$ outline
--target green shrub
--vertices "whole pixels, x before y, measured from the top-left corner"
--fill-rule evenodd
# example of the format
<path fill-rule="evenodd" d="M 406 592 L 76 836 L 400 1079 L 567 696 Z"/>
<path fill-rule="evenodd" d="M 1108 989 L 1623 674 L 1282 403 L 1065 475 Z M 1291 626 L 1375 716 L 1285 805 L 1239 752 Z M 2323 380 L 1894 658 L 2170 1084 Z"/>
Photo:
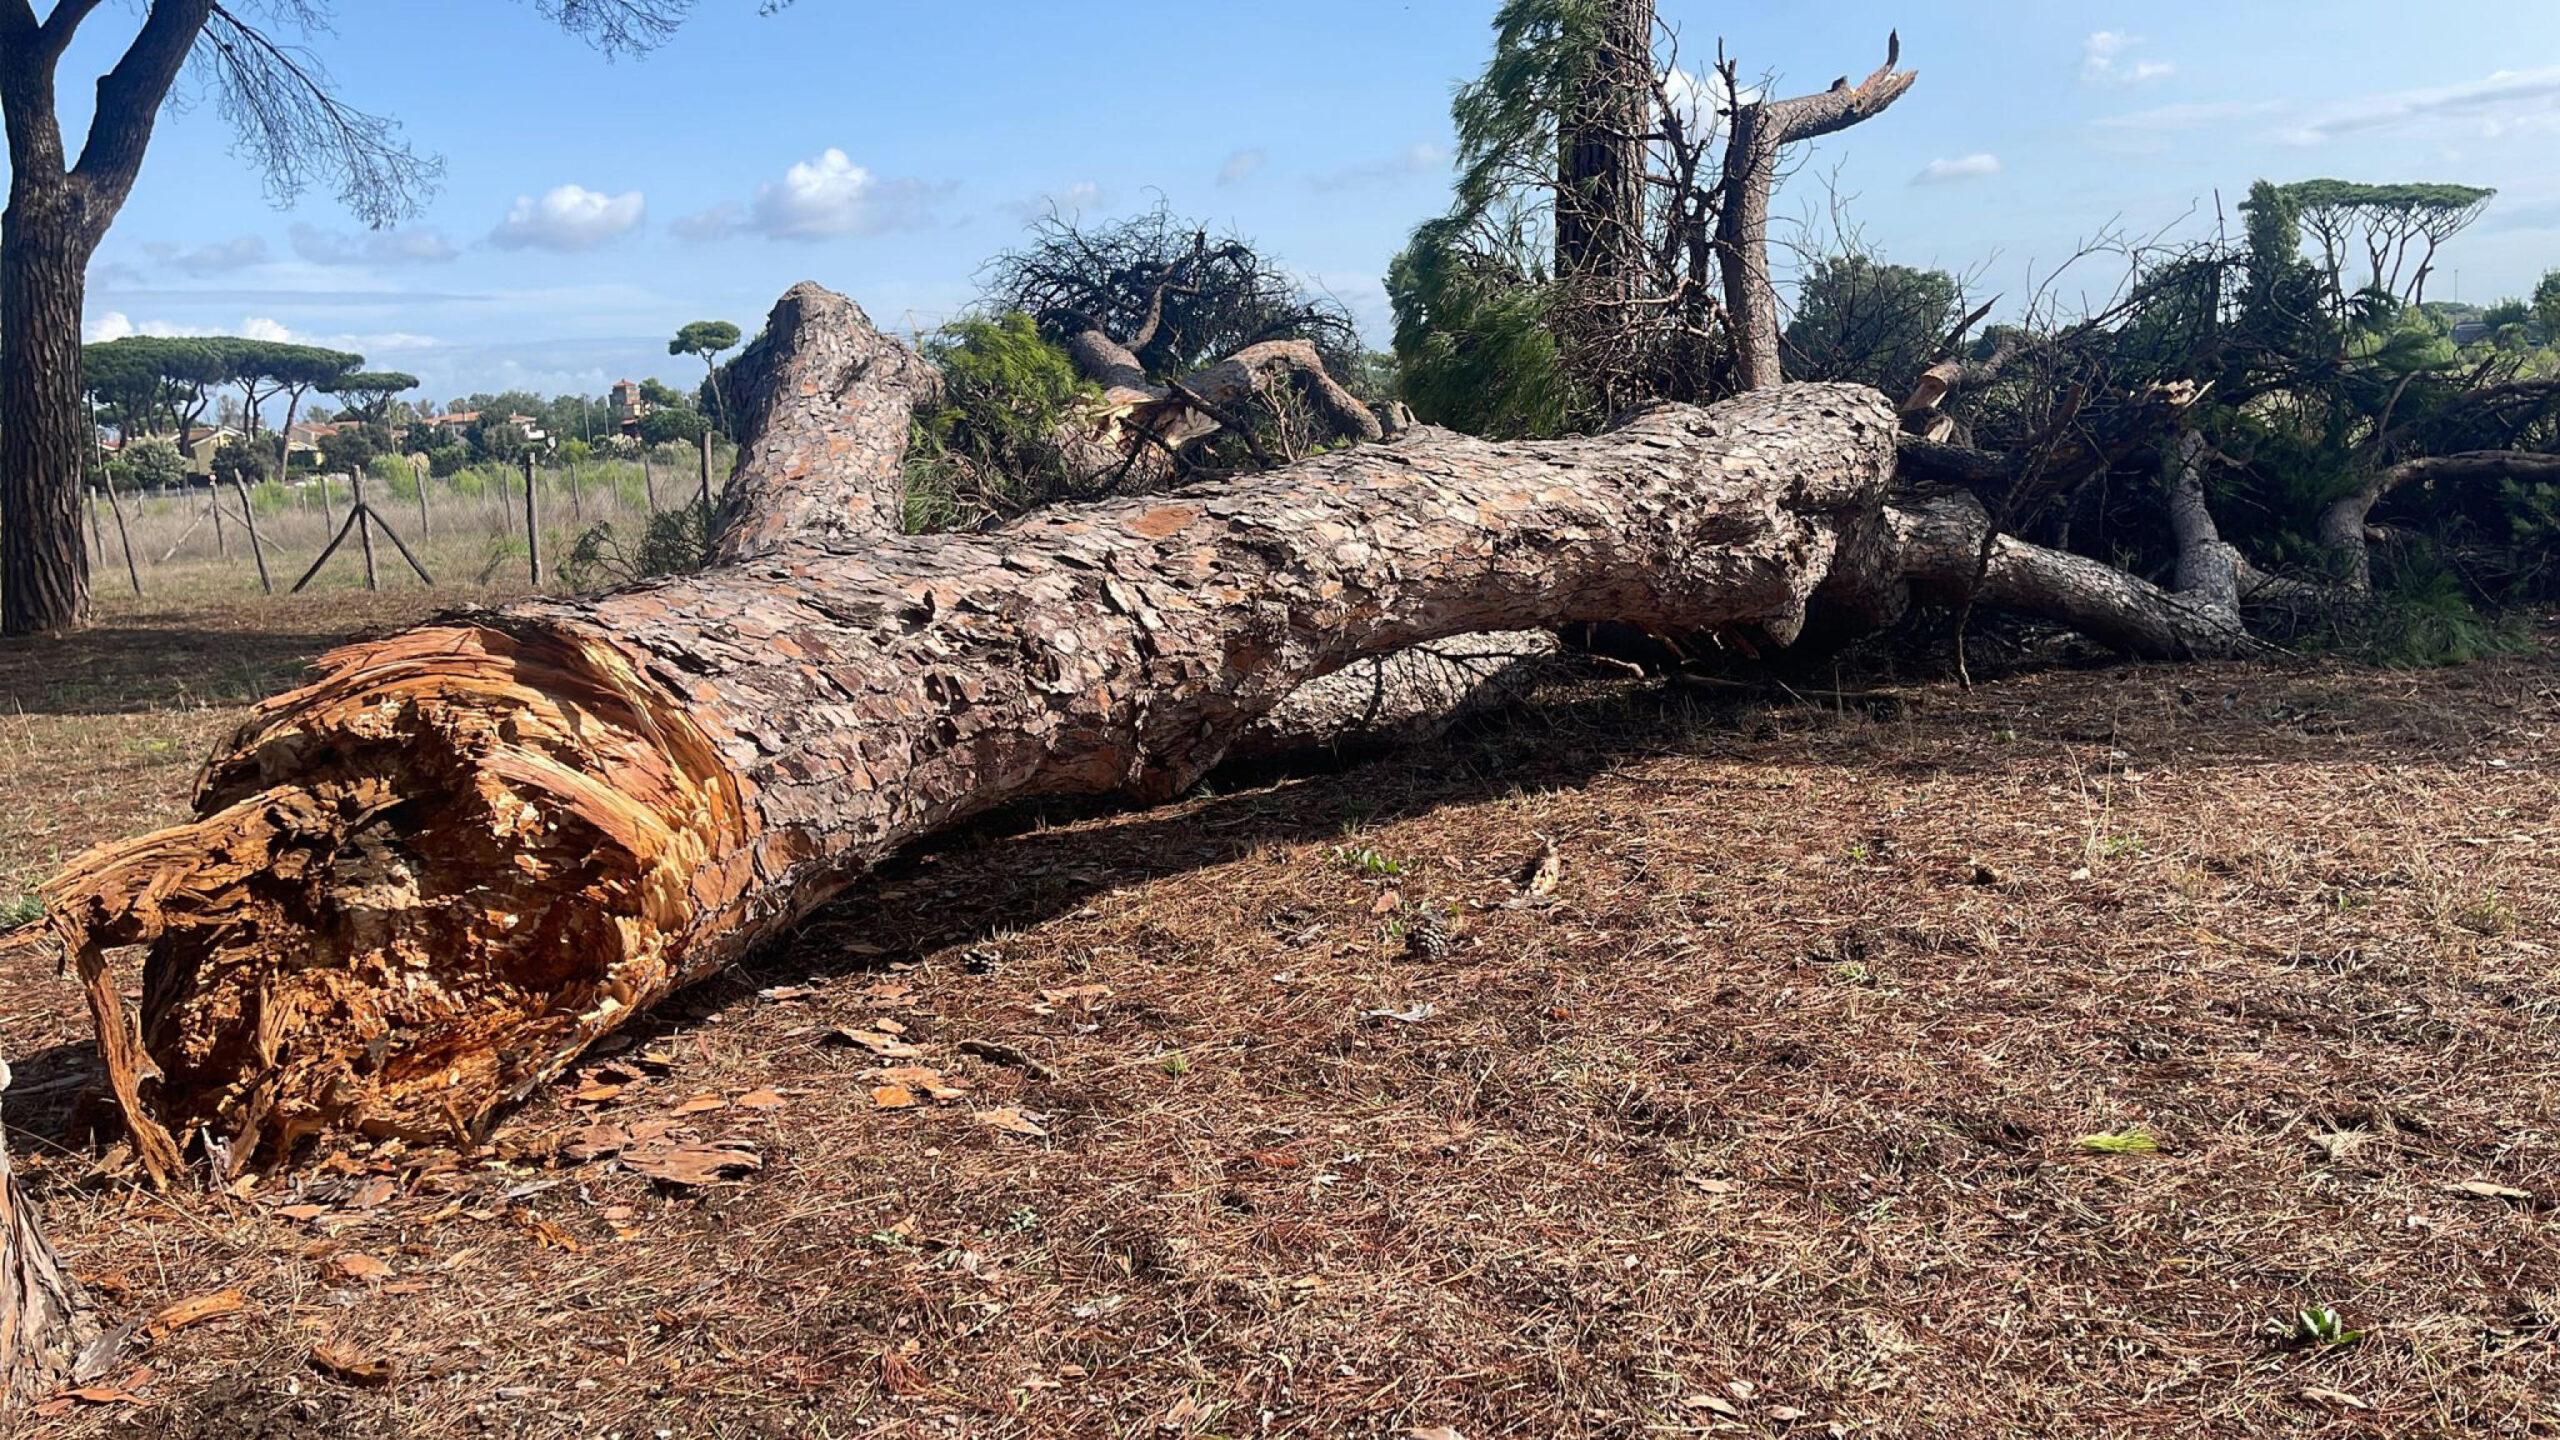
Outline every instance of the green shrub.
<path fill-rule="evenodd" d="M 578 536 L 558 568 L 562 579 L 578 590 L 600 589 L 653 576 L 698 570 L 708 558 L 711 538 L 711 514 L 698 498 L 683 507 L 651 516 L 635 546 L 626 546 L 610 522 L 599 522 Z"/>
<path fill-rule="evenodd" d="M 120 458 L 125 465 L 133 483 L 150 488 L 163 488 L 184 483 L 187 478 L 186 461 L 174 444 L 166 440 L 154 438 L 139 441 L 125 448 Z"/>
<path fill-rule="evenodd" d="M 419 483 L 415 469 L 404 457 L 383 454 L 372 457 L 367 466 L 368 478 L 384 487 L 386 494 L 381 498 L 415 502 Z"/>

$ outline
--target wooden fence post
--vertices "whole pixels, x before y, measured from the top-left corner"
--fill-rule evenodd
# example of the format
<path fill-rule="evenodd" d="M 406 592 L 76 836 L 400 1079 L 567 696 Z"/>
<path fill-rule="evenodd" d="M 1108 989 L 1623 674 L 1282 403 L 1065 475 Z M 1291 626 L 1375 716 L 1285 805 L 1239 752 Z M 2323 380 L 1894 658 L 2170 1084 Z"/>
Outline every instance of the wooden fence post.
<path fill-rule="evenodd" d="M 522 456 L 524 495 L 524 512 L 527 529 L 529 571 L 532 584 L 538 587 L 541 583 L 542 573 L 536 483 L 536 463 L 529 451 Z"/>
<path fill-rule="evenodd" d="M 370 593 L 379 590 L 372 535 L 372 516 L 366 493 L 364 470 L 351 472 L 352 513 L 357 527 L 366 588 Z"/>
<path fill-rule="evenodd" d="M 243 509 L 243 520 L 263 593 L 271 596 L 273 592 L 271 580 L 264 558 L 261 540 L 256 529 L 253 500 L 244 479 L 235 473 L 232 481 Z M 219 479 L 216 483 L 218 499 Z"/>
<path fill-rule="evenodd" d="M 650 446 L 644 439 L 640 445 L 639 455 L 644 485 L 644 494 L 649 511 L 654 516 L 658 511 L 658 503 L 655 492 L 653 475 L 650 465 Z"/>
<path fill-rule="evenodd" d="M 102 481 L 118 531 L 120 545 L 133 592 L 138 597 L 143 593 L 124 515 L 111 473 L 102 471 Z"/>
<path fill-rule="evenodd" d="M 425 544 L 431 536 L 428 502 L 428 487 L 433 477 L 431 465 L 424 456 L 414 456 L 411 461 L 417 489 L 421 545 Z"/>

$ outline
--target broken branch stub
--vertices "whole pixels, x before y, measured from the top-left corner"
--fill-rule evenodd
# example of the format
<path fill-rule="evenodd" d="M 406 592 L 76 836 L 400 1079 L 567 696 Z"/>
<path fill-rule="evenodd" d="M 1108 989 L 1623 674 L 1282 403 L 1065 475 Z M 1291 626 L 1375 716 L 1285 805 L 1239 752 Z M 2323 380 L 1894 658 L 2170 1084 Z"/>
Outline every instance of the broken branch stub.
<path fill-rule="evenodd" d="M 235 1169 L 325 1132 L 455 1139 L 678 987 L 722 969 L 907 844 L 1015 799 L 1064 793 L 1176 794 L 1290 692 L 1355 660 L 1457 635 L 1617 620 L 1672 630 L 1746 629 L 1784 643 L 1842 547 L 1873 551 L 1895 449 L 1892 406 L 1859 387 L 1801 385 L 1707 407 L 1661 406 L 1595 438 L 1502 445 L 1429 430 L 1331 453 L 1242 482 L 1040 511 L 992 533 L 784 543 L 706 571 L 591 598 L 535 600 L 334 650 L 309 685 L 265 702 L 206 770 L 193 823 L 91 851 L 45 888 L 52 923 L 95 977 L 108 947 L 149 944 L 138 1030 L 110 982 L 90 986 L 107 1049 L 117 1092 L 152 1164 L 172 1168 L 190 1136 Z"/>
<path fill-rule="evenodd" d="M 933 403 L 941 391 L 939 372 L 905 344 L 876 330 L 856 302 L 807 281 L 789 289 L 770 314 L 764 330 L 731 370 L 742 422 L 739 466 L 725 488 L 713 550 L 715 561 L 739 561 L 794 544 L 860 540 L 900 531 L 905 488 L 903 465 L 914 408 Z"/>

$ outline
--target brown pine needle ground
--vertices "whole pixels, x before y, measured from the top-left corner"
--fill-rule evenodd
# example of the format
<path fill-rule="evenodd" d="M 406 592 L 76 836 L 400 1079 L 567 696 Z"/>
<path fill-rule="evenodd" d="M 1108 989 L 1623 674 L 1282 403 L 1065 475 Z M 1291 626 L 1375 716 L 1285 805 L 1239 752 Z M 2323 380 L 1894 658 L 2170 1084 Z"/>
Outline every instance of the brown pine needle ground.
<path fill-rule="evenodd" d="M 61 1247 L 118 1317 L 238 1290 L 244 1302 L 151 1339 L 111 1382 L 134 1398 L 71 1405 L 38 1430 L 164 1436 L 1563 1436 L 2534 1435 L 2560 1431 L 2560 940 L 2554 752 L 2560 661 L 2541 655 L 2419 675 L 2331 666 L 2116 668 L 1905 690 L 1898 715 L 1639 693 L 1575 697 L 1444 747 L 1131 814 L 995 826 L 900 862 L 750 972 L 714 984 L 520 1109 L 476 1155 L 364 1153 L 230 1195 L 158 1200 L 42 1147 L 86 1070 L 75 989 L 25 948 L 8 957 L 9 1110 Z M 101 659 L 48 690 L 49 658 L 8 649 L 3 867 L 21 888 L 62 850 L 172 814 L 193 760 L 253 687 L 189 689 L 218 703 L 172 709 L 177 677 Z M 165 664 L 169 632 L 221 621 L 160 615 L 99 637 Z M 726 1179 L 682 1188 L 645 1178 L 717 1153 Z M 254 664 L 267 640 L 200 647 L 212 666 Z M 1521 886 L 1552 839 L 1554 886 Z"/>

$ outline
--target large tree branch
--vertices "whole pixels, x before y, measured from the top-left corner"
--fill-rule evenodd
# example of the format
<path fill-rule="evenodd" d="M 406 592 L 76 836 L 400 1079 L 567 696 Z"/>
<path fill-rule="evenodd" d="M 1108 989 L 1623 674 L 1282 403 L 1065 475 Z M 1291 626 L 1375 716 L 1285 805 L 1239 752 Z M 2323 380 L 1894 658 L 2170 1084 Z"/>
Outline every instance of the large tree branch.
<path fill-rule="evenodd" d="M 899 533 L 905 483 L 901 459 L 913 407 L 933 403 L 939 373 L 899 342 L 876 331 L 857 304 L 810 282 L 789 290 L 735 367 L 743 438 L 740 466 L 726 488 L 713 554 L 726 562 L 768 556 L 808 542 L 849 549 Z M 1259 758 L 1315 749 L 1335 750 L 1411 739 L 1588 669 L 1543 631 L 1469 636 L 1357 661 L 1292 693 L 1239 738 L 1238 755 Z M 1369 441 L 1380 438 L 1379 419 L 1331 380 L 1311 344 L 1274 340 L 1253 346 L 1191 378 L 1201 389 L 1177 388 L 1188 403 L 1217 410 L 1220 424 L 1250 424 L 1235 412 L 1263 387 L 1295 381 L 1315 388 L 1314 403 L 1329 410 L 1338 433 Z M 1088 373 L 1137 372 L 1135 356 L 1097 330 L 1084 327 L 1071 338 L 1071 351 Z M 1156 387 L 1135 391 L 1113 387 L 1123 407 L 1156 403 Z M 1172 455 L 1157 431 L 1141 429 L 1154 454 Z"/>
<path fill-rule="evenodd" d="M 2560 483 L 2560 455 L 2510 450 L 2481 450 L 2415 458 L 2373 471 L 2359 487 L 2329 504 L 2320 517 L 2318 533 L 2340 571 L 2340 583 L 2358 596 L 2370 592 L 2372 571 L 2367 527 L 2372 510 L 2388 495 L 2406 483 L 2505 481 Z"/>
<path fill-rule="evenodd" d="M 44 44 L 29 0 L 11 0 L 0 14 L 0 109 L 4 109 L 10 157 L 13 194 L 23 187 L 60 177 L 64 153 L 56 107 L 56 58 Z"/>
<path fill-rule="evenodd" d="M 139 31 L 115 66 L 98 81 L 96 108 L 80 158 L 72 173 L 87 195 L 96 239 L 132 188 L 165 97 L 216 8 L 211 0 L 152 0 Z"/>
<path fill-rule="evenodd" d="M 51 63 L 58 60 L 68 47 L 81 24 L 99 7 L 103 0 L 59 0 L 54 9 L 44 20 L 37 38 L 38 51 Z M 25 8 L 22 2 L 18 7 L 22 12 Z"/>
<path fill-rule="evenodd" d="M 1736 379 L 1744 389 L 1776 385 L 1783 379 L 1777 297 L 1768 255 L 1768 206 L 1785 146 L 1838 131 L 1881 112 L 1911 88 L 1917 72 L 1895 70 L 1899 54 L 1898 34 L 1889 35 L 1886 62 L 1854 88 L 1841 83 L 1824 92 L 1781 101 L 1741 102 L 1738 75 L 1729 61 L 1722 74 L 1732 106 L 1716 242 L 1735 350 Z"/>
<path fill-rule="evenodd" d="M 2233 655 L 2254 648 L 2235 614 L 2198 597 L 2167 590 L 2101 561 L 1992 533 L 1988 514 L 1971 495 L 1951 494 L 1897 505 L 1888 511 L 1892 538 L 1892 574 L 1928 597 L 2007 610 L 2061 624 L 2137 658 L 2161 660 Z"/>
<path fill-rule="evenodd" d="M 764 332 L 733 364 L 741 422 L 740 464 L 725 490 L 714 556 L 729 562 L 769 554 L 793 543 L 856 542 L 900 531 L 904 492 L 903 460 L 915 407 L 932 404 L 940 389 L 939 373 L 904 344 L 875 330 L 857 303 L 805 281 L 787 292 L 769 316 Z"/>

